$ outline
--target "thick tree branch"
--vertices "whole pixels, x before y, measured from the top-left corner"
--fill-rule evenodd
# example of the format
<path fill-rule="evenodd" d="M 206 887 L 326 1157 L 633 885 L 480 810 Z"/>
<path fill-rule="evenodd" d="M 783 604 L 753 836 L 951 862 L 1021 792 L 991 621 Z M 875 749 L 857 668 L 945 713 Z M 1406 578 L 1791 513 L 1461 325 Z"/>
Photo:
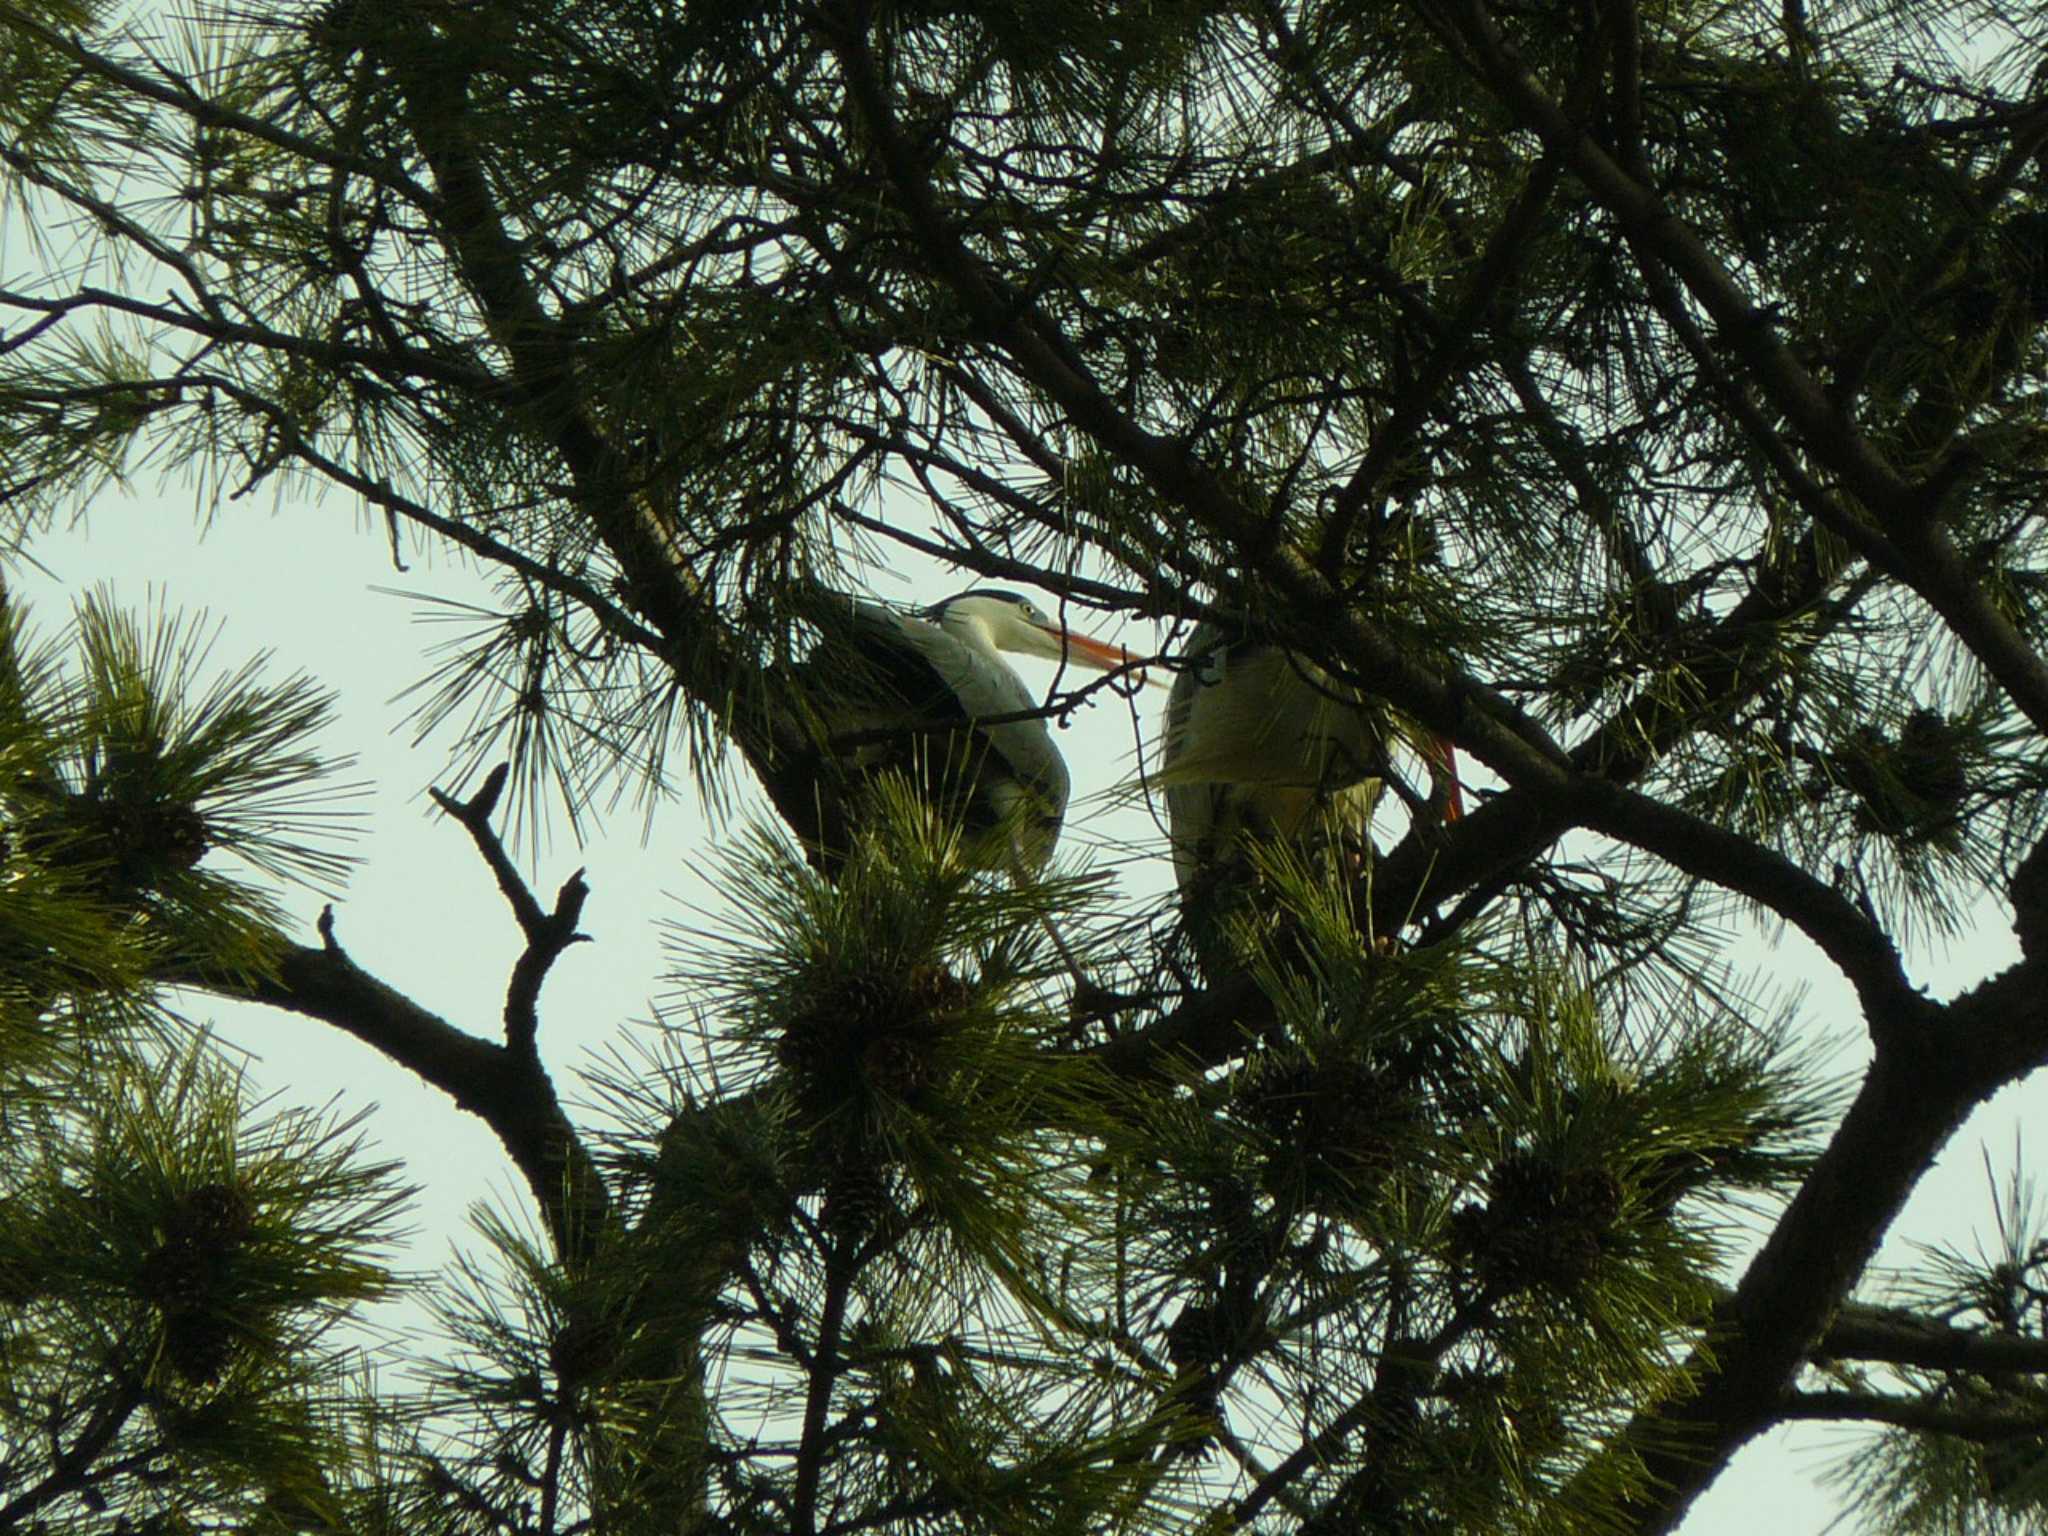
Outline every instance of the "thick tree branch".
<path fill-rule="evenodd" d="M 320 917 L 321 946 L 285 945 L 270 974 L 254 979 L 183 975 L 167 979 L 316 1019 L 351 1035 L 444 1093 L 491 1128 L 526 1181 L 565 1261 L 587 1257 L 609 1203 L 600 1175 L 556 1097 L 551 1081 L 535 1055 L 473 1036 L 427 1010 L 355 964 L 336 940 L 331 907 Z"/>
<path fill-rule="evenodd" d="M 1572 824 L 1590 828 L 1652 853 L 1685 872 L 1742 895 L 1786 919 L 1813 940 L 1849 981 L 1862 1005 L 1867 1024 L 1880 1051 L 1891 1048 L 1904 1033 L 1916 1036 L 1932 1024 L 1937 1008 L 1911 984 L 1892 938 L 1850 899 L 1760 843 L 1648 796 L 1589 775 L 1559 775 L 1553 797 L 1560 811 Z"/>
<path fill-rule="evenodd" d="M 1648 1486 L 1624 1511 L 1630 1529 L 1646 1534 L 1670 1531 L 1742 1444 L 1775 1421 L 1786 1391 L 1802 1364 L 1822 1351 L 1829 1321 L 1869 1261 L 1905 1198 L 1970 1111 L 2005 1084 L 2048 1061 L 2048 988 L 2036 962 L 2024 961 L 1950 1004 L 1907 1028 L 1882 1027 L 1893 1048 L 1880 1051 L 1841 1125 L 1732 1295 L 1716 1308 L 1706 1345 L 1689 1363 L 1694 1392 L 1640 1414 L 1627 1435 L 1649 1474 Z"/>
<path fill-rule="evenodd" d="M 756 660 L 737 646 L 713 599 L 684 564 L 674 537 L 674 516 L 650 491 L 654 477 L 607 436 L 584 394 L 575 331 L 549 312 L 525 270 L 520 245 L 510 234 L 464 117 L 469 65 L 453 40 L 423 37 L 421 51 L 397 62 L 408 120 L 442 201 L 437 227 L 462 278 L 479 303 L 510 364 L 513 398 L 569 471 L 577 503 L 621 569 L 624 601 L 665 638 L 660 654 L 689 696 L 718 717 L 721 727 L 755 772 L 779 814 L 809 844 L 826 841 L 828 809 L 818 793 L 816 746 L 788 711 L 776 707 L 771 681 Z"/>
<path fill-rule="evenodd" d="M 2034 845 L 2016 867 L 2009 881 L 2007 895 L 2014 912 L 2013 928 L 2023 953 L 2031 960 L 2048 963 L 2048 836 Z"/>

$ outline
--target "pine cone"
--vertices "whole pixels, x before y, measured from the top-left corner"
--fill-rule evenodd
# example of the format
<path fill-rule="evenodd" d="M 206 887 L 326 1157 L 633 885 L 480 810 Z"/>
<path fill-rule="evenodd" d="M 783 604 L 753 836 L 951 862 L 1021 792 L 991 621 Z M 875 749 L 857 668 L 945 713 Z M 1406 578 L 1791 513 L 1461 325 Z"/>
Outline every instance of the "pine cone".
<path fill-rule="evenodd" d="M 1259 1076 L 1255 1089 L 1241 1101 L 1247 1117 L 1285 1145 L 1302 1142 L 1317 1091 L 1315 1071 L 1305 1062 L 1295 1061 L 1280 1065 L 1270 1065 Z"/>
<path fill-rule="evenodd" d="M 860 973 L 833 978 L 803 1011 L 786 1024 L 776 1049 L 779 1061 L 797 1076 L 831 1084 L 845 1081 L 845 1067 L 870 1041 L 898 1027 L 912 1009 L 902 988 L 894 979 Z"/>
<path fill-rule="evenodd" d="M 1579 1221 L 1560 1222 L 1543 1232 L 1540 1239 L 1524 1257 L 1529 1280 L 1563 1291 L 1575 1290 L 1590 1277 L 1597 1265 L 1603 1249 L 1599 1235 Z"/>
<path fill-rule="evenodd" d="M 110 800 L 95 805 L 96 841 L 108 859 L 116 878 L 125 886 L 150 887 L 165 876 L 195 867 L 210 846 L 205 819 L 188 805 Z"/>
<path fill-rule="evenodd" d="M 1574 1169 L 1564 1177 L 1564 1204 L 1575 1219 L 1597 1234 L 1606 1235 L 1620 1215 L 1624 1193 L 1621 1181 L 1608 1169 L 1595 1167 Z"/>
<path fill-rule="evenodd" d="M 548 1353 L 551 1366 L 563 1390 L 572 1392 L 602 1378 L 600 1374 L 617 1361 L 620 1349 L 618 1331 L 608 1319 L 586 1314 L 568 1318 L 550 1341 Z"/>
<path fill-rule="evenodd" d="M 1909 716 L 1901 732 L 1897 753 L 1899 777 L 1908 792 L 1946 811 L 1955 808 L 1968 792 L 1968 779 L 1962 756 L 1964 732 L 1936 711 L 1921 708 Z"/>
<path fill-rule="evenodd" d="M 1500 1224 L 1531 1225 L 1545 1223 L 1556 1211 L 1564 1195 L 1564 1181 L 1560 1171 L 1549 1160 L 1528 1152 L 1516 1151 L 1501 1159 L 1488 1173 L 1489 1209 Z"/>
<path fill-rule="evenodd" d="M 211 1384 L 220 1378 L 233 1354 L 239 1336 L 231 1322 L 215 1313 L 196 1310 L 185 1310 L 165 1314 L 163 1358 L 180 1377 L 193 1384 Z"/>
<path fill-rule="evenodd" d="M 972 990 L 948 969 L 938 965 L 922 964 L 912 967 L 908 977 L 906 991 L 909 1004 L 922 1014 L 943 1016 L 964 1010 L 973 1000 Z"/>
<path fill-rule="evenodd" d="M 1253 1117 L 1272 1135 L 1275 1145 L 1264 1182 L 1271 1193 L 1294 1188 L 1305 1206 L 1340 1216 L 1371 1196 L 1395 1165 L 1401 1132 L 1414 1121 L 1415 1105 L 1386 1071 L 1361 1062 L 1337 1061 L 1320 1068 L 1297 1062 L 1270 1074 L 1252 1104 Z"/>
<path fill-rule="evenodd" d="M 188 1193 L 183 1200 L 180 1215 L 190 1233 L 201 1240 L 223 1244 L 237 1243 L 249 1235 L 254 1218 L 245 1191 L 226 1183 L 215 1181 L 197 1187 Z"/>
<path fill-rule="evenodd" d="M 1448 1246 L 1452 1260 L 1464 1266 L 1475 1267 L 1489 1244 L 1492 1226 L 1487 1207 L 1477 1204 L 1460 1207 L 1450 1213 L 1448 1220 Z"/>
<path fill-rule="evenodd" d="M 1488 1186 L 1493 1198 L 1485 1207 L 1466 1207 L 1452 1215 L 1453 1255 L 1476 1268 L 1488 1284 L 1512 1291 L 1540 1285 L 1567 1292 L 1585 1283 L 1598 1263 L 1621 1207 L 1623 1193 L 1619 1181 L 1604 1168 L 1560 1170 L 1554 1163 L 1533 1153 L 1516 1151 L 1503 1158 L 1489 1173 Z"/>
<path fill-rule="evenodd" d="M 252 1214 L 245 1194 L 234 1186 L 214 1181 L 189 1191 L 175 1207 L 160 1244 L 142 1261 L 137 1274 L 137 1290 L 160 1309 L 164 1325 L 164 1358 L 179 1375 L 194 1383 L 215 1381 L 226 1365 L 239 1334 L 232 1318 L 231 1274 L 236 1251 L 252 1229 Z"/>
<path fill-rule="evenodd" d="M 863 1074 L 868 1085 L 876 1092 L 906 1104 L 914 1104 L 932 1081 L 932 1065 L 929 1039 L 920 1035 L 893 1033 L 871 1041 L 863 1055 Z"/>
<path fill-rule="evenodd" d="M 844 1164 L 837 1170 L 826 1190 L 823 1214 L 824 1224 L 842 1237 L 859 1237 L 872 1231 L 897 1213 L 891 1177 L 886 1167 L 873 1161 L 857 1160 Z"/>
<path fill-rule="evenodd" d="M 1898 837 L 1923 833 L 1948 825 L 1968 794 L 1967 764 L 1968 731 L 1935 711 L 1921 708 L 1908 717 L 1895 743 L 1870 726 L 1858 727 L 1836 756 L 1837 768 L 1860 802 L 1856 818 L 1866 829 Z"/>

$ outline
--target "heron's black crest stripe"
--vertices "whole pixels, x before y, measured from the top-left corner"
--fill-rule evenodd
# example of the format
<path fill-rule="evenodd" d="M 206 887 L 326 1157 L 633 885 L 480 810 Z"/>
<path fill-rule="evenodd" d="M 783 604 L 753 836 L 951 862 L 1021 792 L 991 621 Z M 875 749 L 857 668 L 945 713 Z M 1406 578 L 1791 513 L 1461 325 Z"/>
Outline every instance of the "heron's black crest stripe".
<path fill-rule="evenodd" d="M 1035 601 L 1024 594 L 1005 589 L 973 588 L 952 595 L 933 604 L 922 611 L 922 616 L 933 620 L 952 604 L 967 598 L 988 598 L 1022 605 L 1031 604 Z"/>

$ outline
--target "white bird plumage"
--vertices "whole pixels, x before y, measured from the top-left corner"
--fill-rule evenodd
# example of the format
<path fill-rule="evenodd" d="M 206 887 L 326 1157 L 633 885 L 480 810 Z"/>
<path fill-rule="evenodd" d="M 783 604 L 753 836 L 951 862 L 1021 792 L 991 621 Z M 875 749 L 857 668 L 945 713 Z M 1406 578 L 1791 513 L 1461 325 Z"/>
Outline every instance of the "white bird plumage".
<path fill-rule="evenodd" d="M 1380 791 L 1386 754 L 1380 716 L 1359 690 L 1339 683 L 1320 667 L 1273 644 L 1229 636 L 1216 624 L 1198 626 L 1168 699 L 1159 781 L 1165 788 L 1176 880 L 1184 892 L 1207 869 L 1231 858 L 1242 836 L 1298 842 L 1324 817 L 1341 837 L 1363 844 Z"/>
<path fill-rule="evenodd" d="M 1372 818 L 1388 773 L 1388 737 L 1394 718 L 1384 703 L 1297 653 L 1211 622 L 1197 626 L 1169 695 L 1157 782 L 1164 787 L 1176 880 L 1197 958 L 1212 971 L 1232 962 L 1226 927 L 1233 914 L 1248 911 L 1258 880 L 1248 860 L 1248 839 L 1338 861 L 1354 872 L 1369 856 Z M 1424 733 L 1418 742 L 1453 820 L 1462 810 L 1450 745 Z"/>

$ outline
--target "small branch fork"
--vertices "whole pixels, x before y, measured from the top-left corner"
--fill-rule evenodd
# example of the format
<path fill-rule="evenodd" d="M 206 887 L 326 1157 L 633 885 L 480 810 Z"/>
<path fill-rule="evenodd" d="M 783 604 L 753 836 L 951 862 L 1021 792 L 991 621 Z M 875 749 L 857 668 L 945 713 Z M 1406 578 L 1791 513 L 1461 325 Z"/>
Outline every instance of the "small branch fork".
<path fill-rule="evenodd" d="M 580 868 L 559 888 L 553 912 L 545 912 L 516 869 L 490 821 L 509 775 L 508 763 L 495 767 L 472 799 L 463 802 L 434 787 L 429 792 L 435 804 L 467 829 L 512 909 L 528 942 L 514 968 L 504 1008 L 507 1047 L 530 1057 L 537 1052 L 539 991 L 555 960 L 573 944 L 590 940 L 576 929 L 589 889 Z"/>
<path fill-rule="evenodd" d="M 479 1038 L 427 1010 L 358 966 L 340 946 L 331 905 L 318 919 L 319 947 L 286 945 L 272 973 L 252 981 L 241 975 L 165 977 L 318 1019 L 355 1037 L 440 1090 L 490 1127 L 526 1179 L 563 1261 L 573 1266 L 589 1258 L 609 1210 L 608 1196 L 593 1160 L 567 1116 L 537 1050 L 539 992 L 552 963 L 571 945 L 588 939 L 575 928 L 589 890 L 580 870 L 561 887 L 553 912 L 545 911 L 515 870 L 490 822 L 509 769 L 500 765 L 467 802 L 433 790 L 435 803 L 466 827 L 490 866 L 527 936 L 527 947 L 515 964 L 505 1000 L 505 1043 Z"/>

